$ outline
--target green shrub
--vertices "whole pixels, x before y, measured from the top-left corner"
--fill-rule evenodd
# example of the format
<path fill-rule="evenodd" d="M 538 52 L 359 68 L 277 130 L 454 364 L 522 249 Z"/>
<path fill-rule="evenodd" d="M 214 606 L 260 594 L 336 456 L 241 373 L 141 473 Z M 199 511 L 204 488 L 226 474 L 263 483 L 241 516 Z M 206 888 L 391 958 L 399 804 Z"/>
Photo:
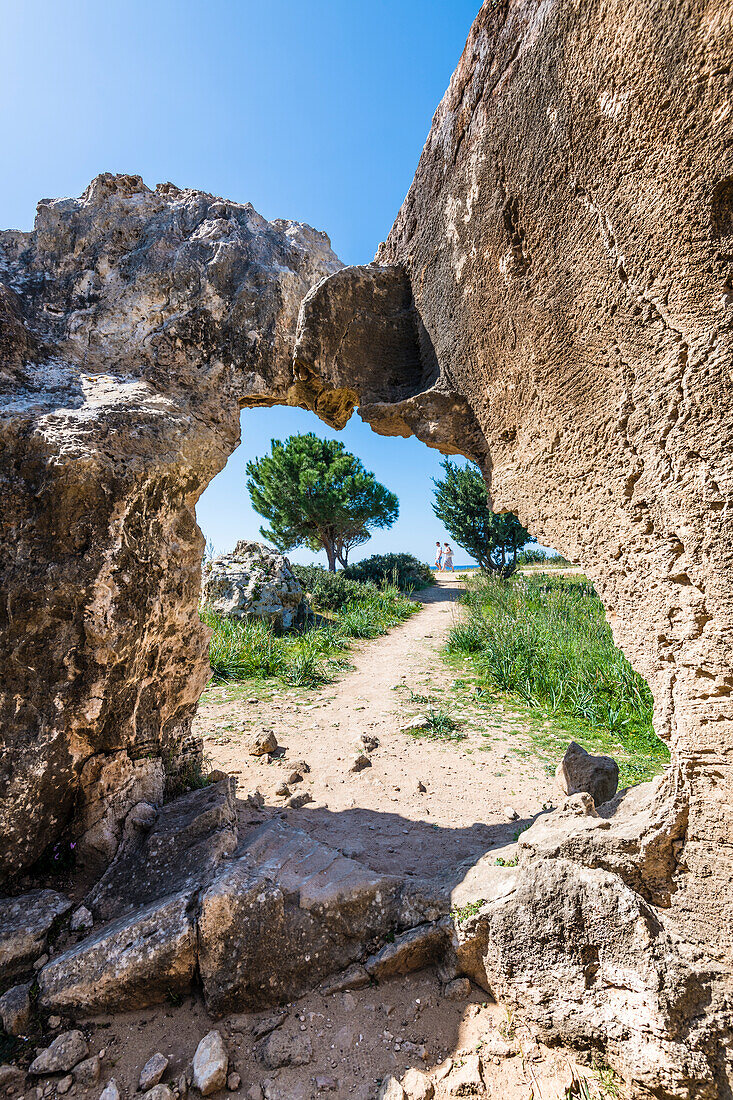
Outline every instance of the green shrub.
<path fill-rule="evenodd" d="M 336 672 L 347 664 L 342 654 L 348 647 L 350 638 L 374 638 L 416 612 L 420 605 L 406 597 L 393 586 L 376 587 L 347 581 L 358 597 L 346 602 L 335 614 L 332 623 L 311 623 L 303 630 L 290 633 L 277 633 L 274 628 L 260 621 L 245 621 L 221 617 L 205 607 L 201 612 L 201 618 L 213 631 L 209 649 L 213 678 L 218 681 L 278 678 L 282 683 L 302 687 L 317 687 L 332 680 Z"/>
<path fill-rule="evenodd" d="M 387 582 L 395 584 L 401 591 L 413 591 L 433 585 L 435 582 L 433 573 L 429 566 L 408 553 L 394 553 L 383 555 L 374 555 L 347 568 L 343 573 L 346 578 L 364 583 L 371 582 L 377 585 Z"/>
<path fill-rule="evenodd" d="M 319 566 L 292 565 L 292 571 L 310 598 L 312 604 L 316 610 L 326 612 L 338 611 L 347 604 L 359 599 L 363 594 L 363 585 L 357 581 L 348 579 L 343 572 L 333 573 Z"/>

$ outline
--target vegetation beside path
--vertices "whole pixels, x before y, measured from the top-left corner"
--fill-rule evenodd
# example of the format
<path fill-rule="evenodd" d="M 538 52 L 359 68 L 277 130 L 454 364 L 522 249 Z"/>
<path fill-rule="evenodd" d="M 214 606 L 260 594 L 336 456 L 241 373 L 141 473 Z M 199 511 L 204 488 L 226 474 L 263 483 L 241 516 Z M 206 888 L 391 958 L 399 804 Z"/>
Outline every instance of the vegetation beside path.
<path fill-rule="evenodd" d="M 353 639 L 369 639 L 381 635 L 419 610 L 421 605 L 407 596 L 395 583 L 365 583 L 315 567 L 293 568 L 308 592 L 315 616 L 304 629 L 280 634 L 271 626 L 260 621 L 243 621 L 223 617 L 204 607 L 200 617 L 213 631 L 209 652 L 214 681 L 220 682 L 275 679 L 290 686 L 312 688 L 331 682 L 337 673 L 348 666 L 347 652 Z"/>
<path fill-rule="evenodd" d="M 531 736 L 535 749 L 552 769 L 567 746 L 568 733 L 590 752 L 614 755 L 619 765 L 622 787 L 648 779 L 662 770 L 670 753 L 654 732 L 652 722 L 652 698 L 649 686 L 614 645 L 602 604 L 590 583 L 583 576 L 515 576 L 509 580 L 479 574 L 465 578 L 466 590 L 460 600 L 467 614 L 449 632 L 446 653 L 449 659 L 461 658 L 471 665 L 476 693 L 495 695 L 523 709 L 534 719 Z"/>

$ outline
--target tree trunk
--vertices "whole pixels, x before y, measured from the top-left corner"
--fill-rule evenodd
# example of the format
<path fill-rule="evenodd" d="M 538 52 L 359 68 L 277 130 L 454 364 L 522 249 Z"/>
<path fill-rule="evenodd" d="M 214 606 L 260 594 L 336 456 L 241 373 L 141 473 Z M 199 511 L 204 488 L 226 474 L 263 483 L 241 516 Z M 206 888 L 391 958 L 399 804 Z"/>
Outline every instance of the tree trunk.
<path fill-rule="evenodd" d="M 334 545 L 333 543 L 323 538 L 323 545 L 327 555 L 328 561 L 328 568 L 330 572 L 336 572 L 336 555 Z"/>

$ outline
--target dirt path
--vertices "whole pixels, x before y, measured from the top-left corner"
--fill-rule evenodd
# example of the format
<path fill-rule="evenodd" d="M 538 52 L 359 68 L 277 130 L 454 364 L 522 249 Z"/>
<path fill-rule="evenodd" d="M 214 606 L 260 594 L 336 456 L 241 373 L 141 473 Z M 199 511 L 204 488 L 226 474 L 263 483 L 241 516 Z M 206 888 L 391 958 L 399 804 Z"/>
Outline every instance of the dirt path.
<path fill-rule="evenodd" d="M 453 578 L 441 577 L 436 587 L 421 595 L 423 610 L 384 637 L 361 644 L 352 654 L 353 670 L 317 693 L 249 684 L 211 687 L 204 696 L 196 722 L 212 766 L 237 775 L 242 826 L 278 815 L 375 869 L 432 878 L 451 888 L 454 905 L 481 897 L 481 870 L 512 854 L 516 835 L 554 794 L 548 777 L 527 748 L 529 736 L 520 721 L 494 703 L 481 701 L 461 678 L 461 666 L 449 667 L 439 654 L 449 628 L 455 620 L 458 586 Z M 101 1086 L 114 1074 L 124 1099 L 134 1096 L 141 1067 L 158 1050 L 171 1059 L 165 1080 L 178 1081 L 202 1036 L 214 1025 L 221 1031 L 229 1054 L 232 1100 L 376 1100 L 380 1082 L 388 1073 L 407 1083 L 406 1071 L 418 1069 L 431 1074 L 431 1088 L 408 1089 L 409 1100 L 434 1094 L 437 1100 L 467 1095 L 517 1100 L 565 1100 L 573 1071 L 584 1073 L 566 1050 L 545 1048 L 482 990 L 472 985 L 454 997 L 433 967 L 345 992 L 313 991 L 276 1014 L 230 1014 L 214 1023 L 206 1013 L 199 991 L 169 1004 L 91 1021 L 85 1026 L 92 1052 L 103 1051 L 101 1084 L 68 1092 L 72 1100 L 98 1100 Z M 411 737 L 398 727 L 426 706 L 414 696 L 431 696 L 435 706 L 451 713 L 464 739 L 445 741 Z M 285 1041 L 309 1043 L 307 1062 L 272 1070 L 263 1065 L 256 1036 L 277 1025 Z M 309 793 L 313 800 L 300 809 L 288 808 L 276 791 L 300 759 L 311 767 L 292 793 Z M 285 755 L 260 764 L 246 751 L 253 731 L 273 729 Z M 367 769 L 350 772 L 358 740 L 364 733 L 379 738 Z M 258 811 L 247 804 L 246 794 L 258 787 L 265 803 Z M 509 821 L 503 807 L 512 805 L 519 820 Z M 184 1100 L 185 1089 L 175 1088 L 174 1098 Z"/>
<path fill-rule="evenodd" d="M 439 655 L 450 626 L 456 621 L 459 586 L 455 579 L 443 574 L 436 586 L 420 594 L 423 610 L 385 636 L 361 644 L 351 657 L 354 668 L 335 683 L 315 692 L 270 688 L 255 695 L 249 686 L 213 686 L 203 698 L 194 730 L 204 737 L 211 765 L 237 776 L 241 794 L 259 788 L 271 813 L 276 806 L 291 822 L 378 870 L 449 879 L 460 905 L 475 874 L 470 870 L 483 857 L 497 858 L 547 802 L 556 798 L 551 779 L 527 748 L 527 735 L 519 721 L 495 703 L 482 703 L 461 680 L 461 666 L 449 667 Z M 450 714 L 462 739 L 445 741 L 402 733 L 398 727 L 426 709 L 422 699 L 429 696 L 434 707 Z M 298 760 L 306 760 L 311 770 L 291 794 L 309 793 L 314 800 L 300 810 L 286 809 L 286 798 L 275 794 Z M 272 728 L 286 754 L 266 765 L 247 753 L 252 732 Z M 378 737 L 379 745 L 370 755 L 371 766 L 355 774 L 350 769 L 362 734 Z M 505 811 L 510 807 L 519 817 L 513 821 Z"/>

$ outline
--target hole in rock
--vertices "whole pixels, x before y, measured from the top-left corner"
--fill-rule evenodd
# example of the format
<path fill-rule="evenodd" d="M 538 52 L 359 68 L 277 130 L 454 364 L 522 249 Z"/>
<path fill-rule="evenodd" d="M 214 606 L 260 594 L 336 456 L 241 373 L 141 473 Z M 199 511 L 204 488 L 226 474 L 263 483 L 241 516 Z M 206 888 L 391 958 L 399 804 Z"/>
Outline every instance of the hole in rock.
<path fill-rule="evenodd" d="M 572 738 L 594 754 L 615 756 L 622 786 L 635 784 L 662 771 L 669 753 L 653 732 L 650 689 L 614 645 L 599 597 L 577 567 L 543 559 L 544 549 L 528 543 L 525 564 L 512 579 L 472 577 L 472 602 L 459 606 L 466 571 L 477 565 L 456 545 L 455 574 L 440 572 L 437 583 L 412 594 L 423 609 L 411 615 L 393 607 L 394 619 L 381 619 L 366 600 L 351 608 L 353 593 L 315 594 L 315 619 L 270 634 L 263 623 L 236 623 L 202 612 L 214 632 L 211 644 L 213 678 L 202 697 L 193 730 L 204 741 L 204 771 L 222 771 L 237 777 L 242 836 L 263 821 L 278 817 L 378 872 L 431 878 L 453 892 L 458 905 L 481 896 L 482 873 L 499 862 L 513 862 L 519 834 L 562 797 L 553 772 Z M 196 516 L 207 540 L 207 557 L 229 553 L 240 539 L 264 541 L 259 528 L 268 522 L 252 508 L 245 483 L 247 463 L 269 452 L 271 441 L 307 432 L 339 441 L 400 498 L 399 521 L 352 550 L 350 565 L 374 554 L 409 553 L 432 566 L 437 544 L 452 540 L 433 513 L 433 480 L 442 477 L 441 455 L 414 439 L 380 437 L 355 417 L 338 433 L 304 410 L 280 407 L 242 412 L 242 443 L 199 500 Z M 301 547 L 287 554 L 294 566 L 326 563 L 325 554 Z M 256 742 L 273 735 L 278 748 L 255 756 Z M 313 574 L 301 574 L 304 587 L 314 586 Z"/>

